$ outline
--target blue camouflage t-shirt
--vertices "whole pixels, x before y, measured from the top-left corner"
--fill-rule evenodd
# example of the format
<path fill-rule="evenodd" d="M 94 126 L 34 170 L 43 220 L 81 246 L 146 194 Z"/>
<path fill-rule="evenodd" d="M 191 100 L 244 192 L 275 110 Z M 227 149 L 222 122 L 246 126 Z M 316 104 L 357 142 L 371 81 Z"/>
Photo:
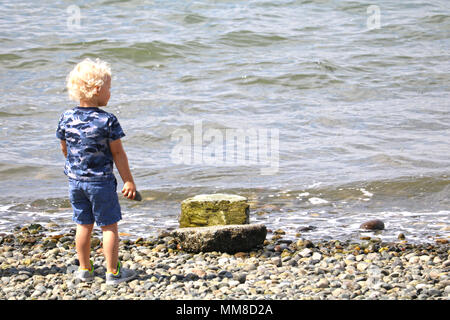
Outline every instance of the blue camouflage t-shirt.
<path fill-rule="evenodd" d="M 56 132 L 56 136 L 62 140 L 66 140 L 67 150 L 67 156 L 65 164 L 64 172 L 69 178 L 86 181 L 101 181 L 110 179 L 114 179 L 113 168 L 113 158 L 108 143 L 125 136 L 116 116 L 97 107 L 76 107 L 66 111 L 61 115 Z"/>

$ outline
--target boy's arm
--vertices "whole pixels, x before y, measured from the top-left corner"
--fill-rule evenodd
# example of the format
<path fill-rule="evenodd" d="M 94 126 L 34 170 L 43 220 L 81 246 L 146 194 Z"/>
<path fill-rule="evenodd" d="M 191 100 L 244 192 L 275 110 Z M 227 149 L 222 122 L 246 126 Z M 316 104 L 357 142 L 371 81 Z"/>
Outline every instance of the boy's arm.
<path fill-rule="evenodd" d="M 67 157 L 67 148 L 66 141 L 64 140 L 60 140 L 61 150 L 62 152 L 65 157 L 66 159 Z"/>
<path fill-rule="evenodd" d="M 124 196 L 130 199 L 134 199 L 136 192 L 136 187 L 129 167 L 128 160 L 127 156 L 121 142 L 121 139 L 117 139 L 109 143 L 111 152 L 114 160 L 114 162 L 124 183 L 123 187 L 122 192 Z"/>

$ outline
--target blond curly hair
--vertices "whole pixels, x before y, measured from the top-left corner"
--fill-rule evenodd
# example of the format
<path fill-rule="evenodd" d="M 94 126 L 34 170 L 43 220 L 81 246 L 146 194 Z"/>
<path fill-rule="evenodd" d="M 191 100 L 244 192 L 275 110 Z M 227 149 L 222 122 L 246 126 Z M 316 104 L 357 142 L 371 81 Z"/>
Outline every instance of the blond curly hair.
<path fill-rule="evenodd" d="M 77 101 L 84 100 L 89 100 L 94 96 L 96 87 L 100 87 L 105 83 L 107 76 L 111 77 L 111 70 L 110 66 L 107 62 L 103 61 L 98 58 L 93 62 L 90 58 L 86 58 L 81 62 L 77 64 L 67 77 L 67 88 L 70 99 Z"/>

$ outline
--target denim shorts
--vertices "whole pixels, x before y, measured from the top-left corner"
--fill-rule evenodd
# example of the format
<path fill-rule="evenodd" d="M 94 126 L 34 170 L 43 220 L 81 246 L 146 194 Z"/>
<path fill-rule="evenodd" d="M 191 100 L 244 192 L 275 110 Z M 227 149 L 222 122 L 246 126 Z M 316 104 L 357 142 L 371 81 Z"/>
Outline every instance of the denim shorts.
<path fill-rule="evenodd" d="M 104 226 L 116 223 L 117 222 L 122 219 L 121 212 L 117 192 L 117 181 L 115 177 L 113 179 L 102 181 L 82 181 L 69 178 L 69 198 L 74 212 L 72 220 L 78 224 L 92 224 L 96 222 L 97 226 Z"/>

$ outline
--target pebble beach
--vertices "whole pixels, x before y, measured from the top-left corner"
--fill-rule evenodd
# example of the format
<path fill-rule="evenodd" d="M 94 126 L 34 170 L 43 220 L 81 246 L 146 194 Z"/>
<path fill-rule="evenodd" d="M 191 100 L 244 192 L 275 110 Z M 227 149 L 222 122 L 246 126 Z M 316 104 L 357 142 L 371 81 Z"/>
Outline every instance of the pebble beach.
<path fill-rule="evenodd" d="M 57 225 L 50 223 L 46 225 L 33 224 L 15 228 L 11 233 L 0 234 L 0 299 L 7 300 L 115 300 L 180 300 L 184 299 L 253 300 L 265 299 L 282 300 L 399 300 L 448 300 L 450 296 L 450 248 L 446 242 L 411 244 L 404 240 L 396 242 L 384 242 L 375 237 L 349 241 L 313 241 L 300 237 L 294 240 L 283 239 L 283 230 L 277 230 L 268 234 L 263 246 L 248 252 L 227 253 L 213 252 L 195 254 L 184 252 L 167 231 L 156 237 L 120 240 L 119 258 L 125 267 L 136 270 L 138 276 L 135 280 L 115 286 L 105 285 L 105 263 L 101 246 L 101 235 L 99 231 L 93 234 L 91 255 L 94 265 L 96 278 L 92 283 L 84 283 L 74 279 L 73 273 L 77 265 L 74 237 L 75 229 L 59 235 Z"/>

